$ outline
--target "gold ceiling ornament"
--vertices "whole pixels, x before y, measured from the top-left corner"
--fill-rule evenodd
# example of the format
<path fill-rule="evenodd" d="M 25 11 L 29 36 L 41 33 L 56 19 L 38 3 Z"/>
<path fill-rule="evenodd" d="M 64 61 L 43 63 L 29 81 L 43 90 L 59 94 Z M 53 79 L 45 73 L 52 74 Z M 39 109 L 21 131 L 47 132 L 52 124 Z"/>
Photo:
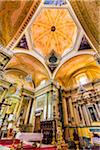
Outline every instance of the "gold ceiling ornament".
<path fill-rule="evenodd" d="M 60 56 L 56 54 L 54 50 L 52 50 L 50 54 L 49 53 L 48 57 L 45 57 L 46 63 L 49 68 L 51 71 L 53 73 L 55 69 L 56 69 L 59 64 L 60 60 Z"/>
<path fill-rule="evenodd" d="M 52 50 L 53 49 L 57 54 L 62 55 L 66 49 L 66 51 L 67 51 L 71 49 L 73 47 L 77 34 L 77 27 L 70 14 L 67 8 L 62 9 L 54 8 L 42 8 L 41 12 L 38 15 L 32 24 L 31 27 L 30 33 L 33 45 L 36 50 L 41 54 L 45 56 L 48 56 Z"/>

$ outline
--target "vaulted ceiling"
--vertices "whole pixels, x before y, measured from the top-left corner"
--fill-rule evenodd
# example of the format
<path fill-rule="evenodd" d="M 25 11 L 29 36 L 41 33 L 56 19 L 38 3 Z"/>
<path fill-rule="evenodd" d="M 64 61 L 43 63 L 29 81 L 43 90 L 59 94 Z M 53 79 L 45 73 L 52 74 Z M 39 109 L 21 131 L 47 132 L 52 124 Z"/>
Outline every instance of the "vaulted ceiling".
<path fill-rule="evenodd" d="M 62 85 L 66 87 L 74 83 L 69 81 L 74 79 L 73 75 L 80 74 L 78 73 L 84 72 L 89 75 L 90 80 L 100 78 L 100 67 L 97 65 L 93 55 L 95 52 L 99 52 L 99 44 L 100 40 L 99 31 L 99 17 L 98 13 L 99 7 L 99 1 L 95 0 L 91 1 L 81 0 L 80 1 L 74 0 L 61 0 L 65 2 L 61 4 L 58 3 L 56 4 L 49 1 L 50 5 L 45 2 L 47 1 L 37 0 L 26 1 L 21 0 L 17 1 L 18 0 L 12 0 L 8 1 L 4 0 L 0 0 L 0 44 L 12 51 L 14 54 L 12 58 L 5 68 L 7 71 L 5 75 L 7 80 L 12 80 L 12 78 L 19 81 L 24 79 L 26 75 L 31 74 L 35 86 L 38 86 L 42 80 L 48 80 L 52 78 L 58 81 Z M 54 51 L 56 55 L 59 59 L 58 63 L 56 66 L 56 70 L 52 73 L 49 69 L 47 61 L 52 50 Z M 79 49 L 83 35 L 85 37 L 83 42 L 86 46 L 86 39 L 91 46 L 86 47 L 85 46 L 85 50 L 81 49 L 82 52 L 79 52 Z M 17 47 L 19 42 L 26 45 L 25 49 Z M 33 85 L 29 85 L 25 84 L 30 87 Z"/>
<path fill-rule="evenodd" d="M 42 8 L 42 9 L 39 13 L 35 20 L 33 22 L 29 29 L 29 33 L 31 37 L 33 47 L 41 54 L 45 56 L 48 56 L 51 52 L 53 50 L 58 54 L 61 56 L 64 52 L 65 50 L 67 51 L 72 48 L 75 43 L 76 38 L 77 34 L 77 27 L 70 14 L 67 8 L 63 9 L 53 8 Z"/>
<path fill-rule="evenodd" d="M 75 13 L 79 20 L 83 28 L 90 39 L 94 46 L 97 50 L 98 51 L 100 52 L 100 14 L 99 16 L 100 12 L 100 1 L 98 0 L 69 0 L 73 9 L 74 9 Z"/>
<path fill-rule="evenodd" d="M 17 37 L 15 39 L 17 40 L 19 38 L 20 34 L 23 30 L 29 21 L 30 20 L 31 17 L 30 12 L 31 14 L 33 10 L 33 13 L 33 15 L 36 10 L 38 5 L 39 5 L 40 1 L 40 0 L 31 1 L 23 0 L 25 1 L 21 0 L 11 0 L 5 1 L 7 0 L 1 0 L 0 3 L 0 43 L 4 45 L 5 46 L 9 45 L 9 43 L 15 38 L 13 37 Z M 34 8 L 34 12 L 33 9 L 33 7 Z M 27 23 L 27 19 L 28 19 L 28 21 Z M 24 24 L 24 28 L 23 25 L 23 24 Z M 28 17 L 30 17 L 29 19 Z M 23 23 L 26 23 L 26 24 L 25 24 Z"/>
<path fill-rule="evenodd" d="M 26 73 L 26 75 L 30 74 L 32 75 L 32 79 L 34 82 L 35 86 L 38 86 L 42 80 L 47 80 L 51 79 L 49 77 L 49 75 L 45 67 L 41 62 L 32 56 L 27 54 L 16 54 L 11 60 L 6 67 L 8 69 L 6 70 L 11 70 L 15 69 L 15 71 L 12 71 L 16 73 L 17 70 L 21 71 L 22 76 L 26 77 L 25 76 Z"/>
<path fill-rule="evenodd" d="M 98 65 L 97 64 L 93 56 L 92 55 L 88 55 L 84 54 L 86 55 L 82 54 L 84 55 L 79 55 L 72 58 L 67 61 L 61 66 L 56 75 L 55 79 L 60 82 L 60 84 L 64 86 L 65 87 L 71 87 L 72 85 L 75 86 L 76 84 L 75 77 L 80 74 L 83 73 L 85 73 L 88 78 L 89 78 L 89 82 L 96 79 L 100 78 L 100 66 Z"/>

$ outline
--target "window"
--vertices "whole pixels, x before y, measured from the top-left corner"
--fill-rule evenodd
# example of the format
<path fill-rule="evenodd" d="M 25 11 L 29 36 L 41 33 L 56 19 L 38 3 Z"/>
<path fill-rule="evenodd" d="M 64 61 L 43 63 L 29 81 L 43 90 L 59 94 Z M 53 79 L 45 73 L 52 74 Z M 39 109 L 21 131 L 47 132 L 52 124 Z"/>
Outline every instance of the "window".
<path fill-rule="evenodd" d="M 83 85 L 87 83 L 88 81 L 88 79 L 85 73 L 81 73 L 83 74 L 79 74 L 76 78 L 76 81 L 79 86 L 80 84 Z"/>
<path fill-rule="evenodd" d="M 44 80 L 42 80 L 40 84 L 41 85 L 45 85 L 46 81 Z"/>

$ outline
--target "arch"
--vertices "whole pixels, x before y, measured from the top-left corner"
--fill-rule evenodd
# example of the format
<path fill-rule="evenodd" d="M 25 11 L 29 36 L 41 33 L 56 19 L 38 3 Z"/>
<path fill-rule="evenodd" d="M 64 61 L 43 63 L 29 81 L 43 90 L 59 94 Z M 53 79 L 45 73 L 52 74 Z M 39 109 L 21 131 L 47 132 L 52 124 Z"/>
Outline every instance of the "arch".
<path fill-rule="evenodd" d="M 59 65 L 54 72 L 52 78 L 54 79 L 57 73 L 61 67 L 61 66 L 67 62 L 71 59 L 77 56 L 82 55 L 86 55 L 84 54 L 89 55 L 95 56 L 93 55 L 97 54 L 92 50 L 91 51 L 89 50 L 84 50 L 86 51 L 83 50 L 81 51 L 79 51 L 70 53 L 64 57 L 62 59 Z"/>
<path fill-rule="evenodd" d="M 57 80 L 62 83 L 65 87 L 66 82 L 68 82 L 71 77 L 72 76 L 78 72 L 82 70 L 83 70 L 84 67 L 85 69 L 88 68 L 87 71 L 89 72 L 93 72 L 89 69 L 91 68 L 93 71 L 94 72 L 95 68 L 97 72 L 94 73 L 95 76 L 94 75 L 94 80 L 97 76 L 97 78 L 100 77 L 96 74 L 99 74 L 100 67 L 96 64 L 95 58 L 92 56 L 94 56 L 94 52 L 93 54 L 87 53 L 78 53 L 78 55 L 74 55 L 74 57 L 72 57 L 63 63 L 57 72 L 54 78 L 57 82 Z"/>
<path fill-rule="evenodd" d="M 5 69 L 14 69 L 12 68 L 17 69 L 19 69 L 27 73 L 28 74 L 32 74 L 32 76 L 36 86 L 43 80 L 45 79 L 46 80 L 50 79 L 50 76 L 46 68 L 41 62 L 41 61 L 31 55 L 27 53 L 19 52 L 21 53 L 15 53 L 15 54 L 7 65 Z"/>
<path fill-rule="evenodd" d="M 26 77 L 28 75 L 27 72 L 23 71 L 19 69 L 13 68 L 8 68 L 10 69 L 6 69 L 5 72 L 4 70 L 5 74 L 9 72 L 18 72 L 26 74 Z M 32 78 L 32 82 L 34 86 L 35 89 L 35 83 L 33 79 Z"/>
<path fill-rule="evenodd" d="M 21 50 L 20 49 L 16 51 L 13 51 L 14 55 L 18 54 L 22 54 L 20 53 L 25 54 L 26 54 L 31 56 L 35 58 L 43 65 L 44 65 L 44 66 L 48 73 L 50 78 L 51 78 L 51 73 L 45 62 L 43 57 L 35 52 L 36 51 L 31 51 L 33 52 L 29 51 Z"/>

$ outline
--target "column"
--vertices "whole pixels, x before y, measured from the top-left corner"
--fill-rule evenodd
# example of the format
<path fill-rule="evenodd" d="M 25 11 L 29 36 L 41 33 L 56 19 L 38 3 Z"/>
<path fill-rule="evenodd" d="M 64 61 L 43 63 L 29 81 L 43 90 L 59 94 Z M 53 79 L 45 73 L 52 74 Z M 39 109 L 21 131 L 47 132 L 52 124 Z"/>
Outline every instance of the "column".
<path fill-rule="evenodd" d="M 99 110 L 97 106 L 97 104 L 94 104 L 97 112 L 98 120 L 100 120 L 100 114 Z"/>
<path fill-rule="evenodd" d="M 15 114 L 16 116 L 17 112 L 19 105 L 19 100 L 16 104 L 13 114 Z"/>
<path fill-rule="evenodd" d="M 46 103 L 46 121 L 48 118 L 48 102 L 49 92 L 47 92 L 47 96 Z"/>
<path fill-rule="evenodd" d="M 84 104 L 83 107 L 82 106 L 84 116 L 86 123 L 87 126 L 90 126 L 90 122 L 89 118 L 86 107 Z"/>
<path fill-rule="evenodd" d="M 74 112 L 75 120 L 75 124 L 78 125 L 80 124 L 80 120 L 79 115 L 77 108 L 79 106 L 75 105 L 74 108 Z"/>
<path fill-rule="evenodd" d="M 81 106 L 79 106 L 80 113 L 82 118 L 82 124 L 85 125 L 85 123 L 82 110 Z"/>
<path fill-rule="evenodd" d="M 63 97 L 62 102 L 63 109 L 63 113 L 64 117 L 63 115 L 64 119 L 64 125 L 68 125 L 68 115 L 67 108 L 66 99 L 67 98 Z"/>
<path fill-rule="evenodd" d="M 66 126 L 64 132 L 65 130 L 64 136 L 65 134 L 65 140 L 68 141 L 69 137 L 69 133 L 68 122 L 68 118 L 67 105 L 66 98 L 64 96 L 62 100 L 63 113 L 64 117 L 63 115 L 64 119 L 64 126 Z"/>
<path fill-rule="evenodd" d="M 27 110 L 25 119 L 24 123 L 27 124 L 29 115 L 31 105 L 32 99 L 29 100 L 29 101 Z"/>
<path fill-rule="evenodd" d="M 19 117 L 22 105 L 23 104 L 24 96 L 21 96 L 21 100 L 20 100 L 18 109 L 16 114 L 16 118 L 18 118 Z"/>
<path fill-rule="evenodd" d="M 32 105 L 33 109 L 32 107 L 33 111 L 32 109 L 32 115 L 31 113 L 32 117 L 31 119 L 32 119 L 33 130 L 34 132 L 35 122 L 35 116 L 36 104 L 36 98 L 34 98 L 33 107 Z"/>
<path fill-rule="evenodd" d="M 74 119 L 74 114 L 73 109 L 72 100 L 70 96 L 68 101 L 69 103 L 69 105 L 71 117 L 71 121 L 73 121 L 72 123 L 73 125 L 75 121 L 73 120 L 72 119 Z"/>
<path fill-rule="evenodd" d="M 8 91 L 8 89 L 5 89 L 2 94 L 0 98 L 0 102 L 2 102 L 3 98 L 5 98 L 6 95 Z"/>
<path fill-rule="evenodd" d="M 50 96 L 50 103 L 49 101 L 50 105 L 50 118 L 52 121 L 53 117 L 53 91 L 51 89 Z"/>
<path fill-rule="evenodd" d="M 31 110 L 29 122 L 30 123 L 32 124 L 33 120 L 34 112 L 34 101 L 33 99 Z"/>

